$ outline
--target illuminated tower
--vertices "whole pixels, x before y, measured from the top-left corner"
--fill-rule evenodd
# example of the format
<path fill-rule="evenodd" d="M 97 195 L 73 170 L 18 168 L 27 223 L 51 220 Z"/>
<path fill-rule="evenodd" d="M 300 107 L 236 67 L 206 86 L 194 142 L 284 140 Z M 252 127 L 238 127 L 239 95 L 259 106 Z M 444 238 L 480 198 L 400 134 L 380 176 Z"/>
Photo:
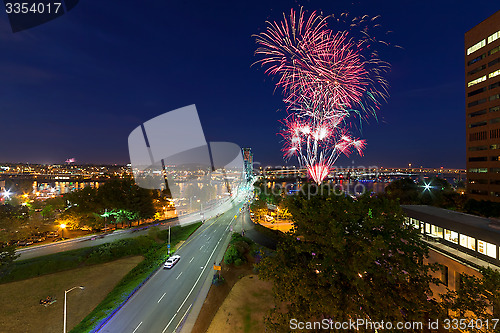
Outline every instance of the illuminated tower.
<path fill-rule="evenodd" d="M 242 151 L 243 151 L 243 155 L 245 171 L 247 179 L 249 181 L 253 174 L 253 153 L 251 152 L 251 148 L 243 148 Z"/>

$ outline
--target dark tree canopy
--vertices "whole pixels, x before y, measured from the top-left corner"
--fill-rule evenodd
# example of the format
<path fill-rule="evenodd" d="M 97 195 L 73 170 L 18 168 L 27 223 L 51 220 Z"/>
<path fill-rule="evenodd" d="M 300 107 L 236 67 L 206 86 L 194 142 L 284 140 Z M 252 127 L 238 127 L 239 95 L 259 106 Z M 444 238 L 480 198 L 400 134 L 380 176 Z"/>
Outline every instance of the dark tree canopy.
<path fill-rule="evenodd" d="M 97 188 L 87 187 L 81 190 L 66 194 L 64 198 L 71 206 L 64 212 L 63 217 L 74 220 L 79 221 L 79 224 L 83 224 L 97 228 L 103 226 L 105 222 L 102 216 L 105 212 L 109 213 L 107 222 L 122 223 L 141 218 L 150 218 L 154 216 L 155 210 L 153 203 L 153 195 L 152 191 L 138 187 L 131 179 L 122 179 L 120 180 L 112 180 Z"/>
<path fill-rule="evenodd" d="M 304 322 L 319 321 L 331 319 L 337 322 L 355 321 L 361 319 L 373 322 L 418 322 L 427 323 L 429 319 L 436 320 L 468 318 L 479 318 L 485 320 L 500 317 L 500 272 L 487 268 L 481 270 L 482 278 L 462 274 L 460 286 L 456 292 L 448 290 L 443 294 L 431 291 L 431 287 L 443 285 L 438 278 L 441 264 L 427 264 L 428 249 L 418 230 L 406 224 L 398 201 L 388 199 L 386 195 L 371 197 L 367 195 L 354 199 L 325 191 L 306 191 L 290 197 L 285 202 L 293 217 L 294 229 L 283 237 L 274 256 L 265 257 L 258 266 L 260 278 L 274 282 L 275 307 L 266 321 L 270 331 L 289 332 L 291 318 Z M 412 190 L 415 186 L 404 180 L 399 184 Z M 484 326 L 478 333 L 494 332 Z M 313 197 L 303 193 L 319 193 Z M 490 312 L 492 304 L 495 313 Z M 500 332 L 499 324 L 495 332 Z"/>
<path fill-rule="evenodd" d="M 0 243 L 0 277 L 7 275 L 12 267 L 14 260 L 19 256 L 15 251 L 15 245 L 10 245 L 8 246 L 3 243 Z"/>
<path fill-rule="evenodd" d="M 392 181 L 385 189 L 385 195 L 392 200 L 398 200 L 400 204 L 414 204 L 431 205 L 444 208 L 464 211 L 464 206 L 467 199 L 465 195 L 455 192 L 453 188 L 447 180 L 437 177 L 433 177 L 416 183 L 411 178 L 405 178 Z"/>
<path fill-rule="evenodd" d="M 408 178 L 404 178 L 397 180 L 393 181 L 385 188 L 385 192 L 389 198 L 395 200 L 399 198 L 400 204 L 414 204 L 418 201 L 419 193 L 418 187 L 416 183 L 412 179 Z"/>
<path fill-rule="evenodd" d="M 349 197 L 332 195 L 317 195 L 308 199 L 304 194 L 290 198 L 287 204 L 294 221 L 294 234 L 290 233 L 278 247 L 276 256 L 265 258 L 259 266 L 261 277 L 274 282 L 274 293 L 278 303 L 286 305 L 286 312 L 274 310 L 268 322 L 274 331 L 288 331 L 290 318 L 306 321 L 331 318 L 337 321 L 368 319 L 375 321 L 422 321 L 427 314 L 436 319 L 442 315 L 438 306 L 427 298 L 431 295 L 430 284 L 440 282 L 430 276 L 437 266 L 424 264 L 423 260 L 427 255 L 427 249 L 416 230 L 404 224 L 404 216 L 397 203 L 384 198 L 364 196 L 355 201 Z"/>

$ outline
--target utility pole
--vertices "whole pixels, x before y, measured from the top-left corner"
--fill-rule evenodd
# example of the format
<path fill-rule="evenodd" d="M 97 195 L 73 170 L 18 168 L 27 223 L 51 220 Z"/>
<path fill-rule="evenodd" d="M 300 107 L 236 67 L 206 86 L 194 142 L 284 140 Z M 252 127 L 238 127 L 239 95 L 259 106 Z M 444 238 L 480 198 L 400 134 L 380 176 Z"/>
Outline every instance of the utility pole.
<path fill-rule="evenodd" d="M 201 222 L 203 223 L 205 222 L 204 219 L 203 203 L 201 203 L 201 211 L 200 209 L 201 214 L 200 212 L 201 218 Z"/>
<path fill-rule="evenodd" d="M 245 232 L 243 223 L 243 219 L 244 211 L 242 211 L 242 208 L 239 209 L 240 211 L 241 226 L 242 230 L 242 236 L 244 236 Z"/>
<path fill-rule="evenodd" d="M 171 247 L 170 242 L 170 226 L 169 224 L 169 228 L 168 231 L 169 229 L 168 240 L 168 246 L 167 244 L 168 252 L 168 256 L 170 256 L 170 245 Z"/>

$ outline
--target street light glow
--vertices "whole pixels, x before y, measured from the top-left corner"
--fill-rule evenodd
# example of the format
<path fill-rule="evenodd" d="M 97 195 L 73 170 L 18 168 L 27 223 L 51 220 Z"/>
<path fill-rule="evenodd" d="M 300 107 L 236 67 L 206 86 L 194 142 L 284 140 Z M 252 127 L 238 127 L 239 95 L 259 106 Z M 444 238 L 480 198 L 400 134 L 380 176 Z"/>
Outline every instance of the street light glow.
<path fill-rule="evenodd" d="M 66 224 L 60 224 L 60 228 L 64 229 L 65 227 L 66 229 Z"/>

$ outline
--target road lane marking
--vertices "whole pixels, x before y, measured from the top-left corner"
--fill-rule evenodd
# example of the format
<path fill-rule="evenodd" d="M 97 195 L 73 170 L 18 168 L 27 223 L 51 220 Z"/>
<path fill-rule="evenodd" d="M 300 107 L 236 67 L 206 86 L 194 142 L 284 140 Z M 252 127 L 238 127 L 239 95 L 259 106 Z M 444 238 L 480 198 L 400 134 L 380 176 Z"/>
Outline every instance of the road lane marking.
<path fill-rule="evenodd" d="M 160 302 L 166 294 L 165 292 L 158 301 L 157 303 L 161 303 Z"/>
<path fill-rule="evenodd" d="M 202 245 L 200 248 L 201 251 L 202 249 L 205 245 Z"/>
<path fill-rule="evenodd" d="M 177 325 L 174 330 L 174 332 L 177 332 L 177 330 L 180 324 L 182 323 L 188 312 L 191 308 L 193 304 L 193 302 L 188 308 Z"/>
<path fill-rule="evenodd" d="M 163 333 L 167 330 L 168 327 L 174 319 L 177 314 L 174 314 L 174 315 L 167 325 L 162 332 Z"/>
<path fill-rule="evenodd" d="M 203 270 L 202 271 L 197 279 L 193 285 L 190 291 L 177 311 L 168 323 L 167 325 L 162 332 L 162 333 L 166 333 L 165 332 L 176 316 L 177 314 L 190 296 L 197 285 L 203 274 L 205 269 L 209 266 L 208 265 L 211 261 L 213 255 L 217 248 L 217 246 L 220 242 L 224 236 L 224 234 L 223 234 L 214 248 L 207 262 L 204 267 L 199 268 Z M 186 244 L 185 242 L 183 245 Z"/>
<path fill-rule="evenodd" d="M 176 279 L 178 279 L 182 274 L 182 272 L 181 272 Z"/>
<path fill-rule="evenodd" d="M 136 327 L 132 333 L 135 333 L 140 326 L 142 325 L 142 320 L 137 327 Z"/>
<path fill-rule="evenodd" d="M 177 311 L 178 313 L 179 311 L 185 303 L 193 291 L 200 279 L 208 265 L 214 253 L 217 248 L 217 245 L 213 250 L 207 262 L 204 267 L 201 267 L 203 270 L 200 274 L 195 283 L 186 297 L 181 305 Z M 220 243 L 220 241 L 224 235 L 223 235 L 219 241 Z"/>
<path fill-rule="evenodd" d="M 183 247 L 188 244 L 195 239 L 201 236 L 205 231 L 220 219 L 223 215 L 220 216 L 220 217 L 216 219 L 211 223 L 204 228 L 202 232 L 201 229 L 204 225 L 205 227 L 204 223 L 202 226 L 200 226 L 200 233 L 193 238 L 189 239 L 188 241 L 183 243 L 178 249 L 177 251 L 178 251 Z"/>
<path fill-rule="evenodd" d="M 188 262 L 191 263 L 193 261 L 194 257 L 192 257 L 192 259 Z"/>

